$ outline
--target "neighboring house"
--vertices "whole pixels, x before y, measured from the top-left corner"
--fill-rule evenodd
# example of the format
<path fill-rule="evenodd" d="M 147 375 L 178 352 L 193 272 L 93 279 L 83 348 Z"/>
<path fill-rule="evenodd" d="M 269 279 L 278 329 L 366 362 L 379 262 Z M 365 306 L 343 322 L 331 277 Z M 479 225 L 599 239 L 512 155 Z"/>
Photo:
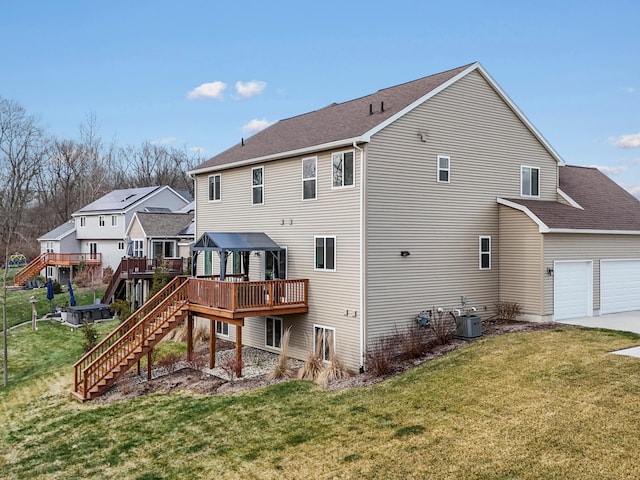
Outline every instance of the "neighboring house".
<path fill-rule="evenodd" d="M 118 285 L 113 285 L 113 291 L 107 290 L 105 298 L 111 302 L 113 296 L 120 298 L 128 298 L 136 306 L 142 305 L 147 299 L 152 285 L 154 270 L 159 266 L 165 269 L 166 273 L 170 276 L 182 274 L 188 270 L 190 255 L 190 248 L 193 241 L 193 212 L 175 213 L 177 212 L 154 213 L 141 211 L 134 213 L 125 233 L 126 237 L 130 239 L 130 247 L 127 255 L 128 259 L 122 259 L 132 268 L 125 268 L 122 264 L 115 274 L 122 276 L 118 280 L 125 284 L 127 280 L 129 285 L 122 285 L 118 292 Z M 141 259 L 145 259 L 143 263 L 137 262 Z"/>
<path fill-rule="evenodd" d="M 117 190 L 113 191 L 72 214 L 76 224 L 76 237 L 80 244 L 80 252 L 89 254 L 98 253 L 102 254 L 102 267 L 111 267 L 115 272 L 120 262 L 121 258 L 127 255 L 128 241 L 125 232 L 136 212 L 145 211 L 173 211 L 183 208 L 192 200 L 184 197 L 168 186 L 152 186 Z"/>
<path fill-rule="evenodd" d="M 478 62 L 280 121 L 216 156 L 189 172 L 195 177 L 195 249 L 215 244 L 216 232 L 262 232 L 281 247 L 279 278 L 308 279 L 308 313 L 244 319 L 242 343 L 277 352 L 283 330 L 292 326 L 288 355 L 304 360 L 320 341 L 326 358 L 331 343 L 349 368 L 366 368 L 366 349 L 377 339 L 415 325 L 418 312 L 440 306 L 447 311 L 473 306 L 486 319 L 498 301 L 517 302 L 522 306 L 524 319 L 548 320 L 640 308 L 640 203 L 596 170 L 564 166 L 563 160 Z M 275 256 L 265 250 L 251 255 L 250 280 L 273 278 Z M 212 274 L 219 270 L 218 256 L 206 251 L 197 257 L 197 274 Z M 235 273 L 238 263 L 234 260 L 225 269 Z M 218 332 L 234 337 L 234 332 L 219 328 Z"/>
<path fill-rule="evenodd" d="M 58 253 L 80 252 L 79 243 L 75 236 L 75 221 L 69 221 L 59 226 L 37 239 L 40 243 L 41 247 L 41 254 L 50 253 Z M 40 273 L 45 278 L 51 278 L 65 284 L 72 276 L 71 266 L 48 265 Z"/>

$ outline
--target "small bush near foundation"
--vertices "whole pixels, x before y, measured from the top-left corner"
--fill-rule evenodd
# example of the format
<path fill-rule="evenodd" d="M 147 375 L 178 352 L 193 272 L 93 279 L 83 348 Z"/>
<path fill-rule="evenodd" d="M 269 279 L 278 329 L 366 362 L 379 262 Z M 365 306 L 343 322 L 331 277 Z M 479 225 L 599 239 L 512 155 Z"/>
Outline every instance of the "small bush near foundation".
<path fill-rule="evenodd" d="M 287 378 L 291 377 L 293 373 L 289 365 L 288 354 L 287 356 L 289 341 L 290 340 L 291 326 L 285 330 L 282 339 L 281 346 L 281 350 L 279 355 L 278 362 L 275 366 L 273 370 L 268 374 L 268 379 L 273 380 Z"/>
<path fill-rule="evenodd" d="M 512 302 L 497 302 L 494 306 L 494 314 L 491 319 L 502 321 L 512 321 L 516 319 L 518 315 L 522 313 L 521 307 L 518 303 Z"/>
<path fill-rule="evenodd" d="M 235 379 L 236 370 L 238 365 L 235 356 L 231 356 L 220 362 L 220 366 L 227 375 L 230 381 L 233 382 Z M 244 368 L 244 362 L 240 359 L 240 369 Z"/>
<path fill-rule="evenodd" d="M 439 311 L 435 309 L 430 326 L 437 344 L 444 345 L 451 342 L 455 333 L 457 326 L 455 318 L 453 314 L 449 312 Z"/>
<path fill-rule="evenodd" d="M 318 377 L 323 369 L 323 365 L 321 347 L 322 343 L 320 334 L 318 334 L 315 344 L 316 345 L 315 350 L 310 353 L 305 362 L 298 372 L 298 378 L 302 380 L 308 380 L 315 381 Z"/>
<path fill-rule="evenodd" d="M 366 370 L 375 376 L 379 376 L 387 374 L 392 370 L 393 364 L 394 350 L 393 339 L 388 337 L 380 337 L 374 341 L 372 346 L 368 350 L 366 354 Z"/>
<path fill-rule="evenodd" d="M 181 360 L 182 357 L 183 356 L 176 352 L 170 352 L 165 355 L 157 362 L 157 366 L 166 369 L 168 373 L 172 373 L 176 370 L 177 366 L 177 362 Z"/>
<path fill-rule="evenodd" d="M 339 357 L 335 353 L 331 353 L 329 364 L 324 366 L 323 370 L 321 371 L 316 380 L 317 384 L 323 387 L 327 387 L 332 382 L 348 378 L 352 376 L 352 372 L 344 365 Z"/>
<path fill-rule="evenodd" d="M 399 354 L 401 358 L 407 360 L 421 357 L 432 345 L 433 341 L 433 334 L 430 329 L 416 325 L 407 328 L 405 331 L 396 333 L 397 342 L 399 349 Z"/>

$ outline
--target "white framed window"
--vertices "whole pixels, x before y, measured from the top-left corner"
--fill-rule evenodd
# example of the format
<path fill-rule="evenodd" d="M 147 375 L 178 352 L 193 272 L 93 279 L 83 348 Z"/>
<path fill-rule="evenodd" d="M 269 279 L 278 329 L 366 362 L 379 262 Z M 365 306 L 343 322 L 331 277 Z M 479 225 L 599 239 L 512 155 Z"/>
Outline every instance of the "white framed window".
<path fill-rule="evenodd" d="M 133 245 L 133 254 L 132 256 L 137 258 L 141 258 L 144 256 L 143 245 L 143 240 L 139 239 L 134 239 L 133 241 L 132 239 Z"/>
<path fill-rule="evenodd" d="M 87 245 L 89 245 L 89 250 L 91 260 L 92 259 L 97 259 L 97 242 L 91 242 Z"/>
<path fill-rule="evenodd" d="M 122 242 L 118 242 L 118 249 L 120 250 L 124 250 L 125 248 L 125 243 L 123 240 Z"/>
<path fill-rule="evenodd" d="M 317 157 L 311 157 L 302 159 L 302 188 L 303 200 L 317 199 Z"/>
<path fill-rule="evenodd" d="M 280 349 L 282 340 L 283 328 L 283 323 L 281 318 L 275 317 L 266 317 L 265 322 L 265 345 L 269 347 Z"/>
<path fill-rule="evenodd" d="M 479 236 L 479 270 L 487 270 L 491 269 L 491 236 Z"/>
<path fill-rule="evenodd" d="M 118 219 L 117 215 L 112 215 L 111 218 L 111 226 L 113 227 L 117 227 L 118 223 Z"/>
<path fill-rule="evenodd" d="M 314 236 L 315 248 L 315 262 L 314 269 L 319 270 L 336 271 L 336 236 Z"/>
<path fill-rule="evenodd" d="M 450 183 L 450 157 L 446 156 L 438 155 L 437 158 L 437 181 L 443 183 Z"/>
<path fill-rule="evenodd" d="M 264 167 L 253 167 L 251 171 L 252 181 L 252 205 L 262 205 L 264 202 Z"/>
<path fill-rule="evenodd" d="M 228 337 L 229 335 L 229 324 L 224 322 L 220 322 L 216 321 L 216 334 Z"/>
<path fill-rule="evenodd" d="M 210 202 L 221 201 L 221 174 L 216 174 L 214 175 L 210 175 L 208 178 L 209 194 L 208 198 Z"/>
<path fill-rule="evenodd" d="M 521 196 L 530 197 L 539 197 L 539 191 L 540 171 L 538 167 L 525 166 L 521 166 Z"/>
<path fill-rule="evenodd" d="M 104 216 L 100 215 L 102 216 L 99 216 L 99 225 L 100 227 L 104 227 L 105 225 L 105 220 Z"/>
<path fill-rule="evenodd" d="M 335 330 L 334 328 L 318 325 L 314 325 L 314 352 L 324 361 L 330 361 L 331 355 L 335 353 Z"/>
<path fill-rule="evenodd" d="M 52 278 L 54 274 L 54 267 L 52 266 L 47 266 L 46 269 L 46 277 L 48 278 Z"/>
<path fill-rule="evenodd" d="M 86 217 L 82 216 L 81 218 L 80 216 L 80 227 L 85 227 L 86 225 Z"/>
<path fill-rule="evenodd" d="M 53 253 L 54 251 L 53 241 L 47 241 L 46 244 L 46 253 Z"/>
<path fill-rule="evenodd" d="M 350 187 L 355 185 L 355 178 L 354 151 L 348 151 L 344 152 L 332 153 L 332 184 L 333 188 Z"/>

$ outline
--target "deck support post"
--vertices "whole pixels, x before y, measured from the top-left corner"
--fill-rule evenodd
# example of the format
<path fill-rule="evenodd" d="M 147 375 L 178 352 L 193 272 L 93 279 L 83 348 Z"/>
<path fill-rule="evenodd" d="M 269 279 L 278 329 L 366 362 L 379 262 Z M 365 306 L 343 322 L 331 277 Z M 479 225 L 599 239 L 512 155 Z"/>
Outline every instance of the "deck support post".
<path fill-rule="evenodd" d="M 150 349 L 147 354 L 147 380 L 151 382 L 152 376 L 152 355 L 153 349 Z"/>
<path fill-rule="evenodd" d="M 187 359 L 190 363 L 193 359 L 193 329 L 194 319 L 190 312 L 187 316 Z"/>
<path fill-rule="evenodd" d="M 236 324 L 236 377 L 238 378 L 242 377 L 242 326 Z"/>
<path fill-rule="evenodd" d="M 209 344 L 210 351 L 209 368 L 211 369 L 215 368 L 216 346 L 216 338 L 215 321 L 212 319 L 210 319 L 210 323 Z"/>
<path fill-rule="evenodd" d="M 140 376 L 141 374 L 141 363 L 140 358 L 137 363 L 137 376 Z"/>

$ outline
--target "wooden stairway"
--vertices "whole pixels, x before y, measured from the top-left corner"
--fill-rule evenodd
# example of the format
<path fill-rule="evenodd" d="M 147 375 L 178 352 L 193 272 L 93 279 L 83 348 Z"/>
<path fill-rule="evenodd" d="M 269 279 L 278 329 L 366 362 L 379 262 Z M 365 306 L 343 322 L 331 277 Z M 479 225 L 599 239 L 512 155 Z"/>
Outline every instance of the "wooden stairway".
<path fill-rule="evenodd" d="M 14 286 L 22 286 L 31 278 L 37 275 L 41 270 L 47 266 L 48 258 L 49 253 L 42 253 L 31 261 L 23 268 L 17 272 L 14 278 Z"/>
<path fill-rule="evenodd" d="M 188 297 L 187 287 L 188 282 L 186 277 L 176 277 L 142 307 L 74 365 L 75 379 L 73 397 L 81 401 L 90 400 L 102 394 L 119 378 L 145 355 L 170 331 L 181 323 L 187 315 Z"/>

